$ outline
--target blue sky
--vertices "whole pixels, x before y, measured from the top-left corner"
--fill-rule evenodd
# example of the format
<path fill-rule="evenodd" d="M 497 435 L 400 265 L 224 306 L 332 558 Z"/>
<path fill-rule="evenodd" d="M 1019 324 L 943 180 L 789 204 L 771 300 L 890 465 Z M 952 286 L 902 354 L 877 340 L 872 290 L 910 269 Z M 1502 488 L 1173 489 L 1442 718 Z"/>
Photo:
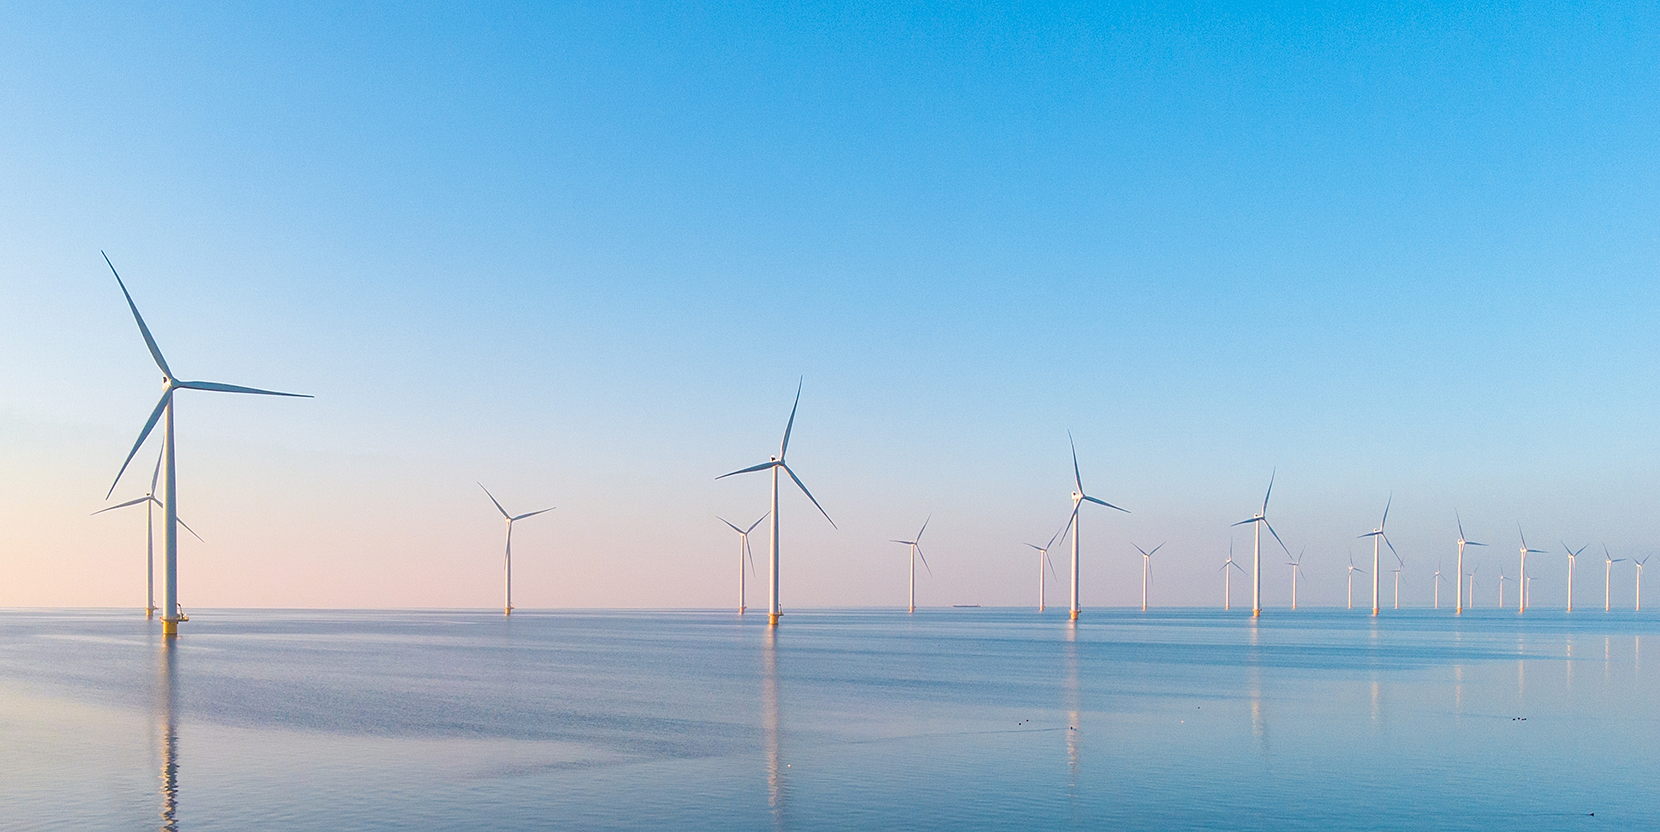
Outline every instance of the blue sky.
<path fill-rule="evenodd" d="M 516 585 L 521 606 L 720 606 L 734 593 L 730 533 L 709 515 L 759 516 L 765 483 L 712 479 L 775 448 L 798 376 L 807 376 L 792 462 L 842 528 L 831 531 L 803 500 L 785 500 L 787 605 L 902 603 L 905 536 L 933 513 L 925 603 L 1026 603 L 1036 587 L 1019 543 L 1047 538 L 1069 511 L 1066 430 L 1076 434 L 1087 486 L 1134 514 L 1086 517 L 1085 603 L 1128 604 L 1139 597 L 1139 559 L 1129 544 L 1168 541 L 1154 600 L 1210 604 L 1231 521 L 1248 517 L 1277 465 L 1275 524 L 1295 550 L 1308 546 L 1307 600 L 1340 603 L 1343 564 L 1390 494 L 1412 602 L 1427 601 L 1434 560 L 1450 556 L 1454 507 L 1475 536 L 1512 549 L 1518 520 L 1546 544 L 1606 542 L 1621 555 L 1656 549 L 1656 313 L 1660 295 L 1660 14 L 1651 5 L 1133 6 L 532 6 L 51 7 L 0 12 L 0 347 L 11 381 L 0 394 L 0 520 L 8 530 L 0 605 L 117 605 L 141 600 L 140 518 L 90 518 L 157 393 L 155 373 L 97 252 L 107 249 L 181 374 L 318 394 L 309 403 L 195 395 L 181 405 L 181 511 L 210 541 L 182 554 L 186 604 L 277 606 L 489 606 L 497 603 L 499 530 L 476 479 L 514 506 L 561 508 L 519 531 Z M 1559 602 L 1566 568 L 1555 555 L 1536 573 L 1535 598 Z M 1270 559 L 1269 600 L 1287 595 L 1281 558 Z"/>

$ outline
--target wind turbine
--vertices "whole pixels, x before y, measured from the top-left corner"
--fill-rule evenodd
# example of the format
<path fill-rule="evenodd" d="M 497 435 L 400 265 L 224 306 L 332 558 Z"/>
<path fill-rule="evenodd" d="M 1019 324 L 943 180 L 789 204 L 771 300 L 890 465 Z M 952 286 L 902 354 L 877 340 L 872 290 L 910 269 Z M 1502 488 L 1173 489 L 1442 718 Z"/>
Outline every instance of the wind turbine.
<path fill-rule="evenodd" d="M 1366 574 L 1366 570 L 1356 567 L 1353 562 L 1351 553 L 1349 560 L 1347 578 L 1348 587 L 1347 591 L 1348 609 L 1352 611 L 1352 586 L 1353 574 L 1358 571 L 1362 574 Z"/>
<path fill-rule="evenodd" d="M 778 470 L 783 470 L 835 528 L 834 523 L 801 481 L 785 462 L 785 456 L 801 394 L 801 382 L 798 381 L 798 391 L 783 437 L 778 455 L 770 458 L 768 462 L 748 467 L 719 476 L 716 480 L 740 474 L 770 470 L 772 483 L 770 515 L 772 519 L 769 544 L 770 565 L 769 570 L 769 626 L 776 626 L 780 615 L 778 566 L 779 560 Z"/>
<path fill-rule="evenodd" d="M 1643 569 L 1650 556 L 1646 556 L 1641 559 L 1632 559 L 1636 570 L 1635 605 L 1635 611 L 1640 612 L 1641 606 L 1641 581 Z"/>
<path fill-rule="evenodd" d="M 1144 562 L 1142 586 L 1142 604 L 1141 608 L 1144 613 L 1148 608 L 1148 589 L 1150 578 L 1150 557 L 1165 544 L 1162 542 L 1150 551 L 1144 550 L 1136 544 L 1132 544 L 1144 557 Z"/>
<path fill-rule="evenodd" d="M 1244 570 L 1233 559 L 1233 542 L 1230 538 L 1229 554 L 1228 558 L 1219 570 L 1225 575 L 1225 597 L 1224 610 L 1231 610 L 1231 572 L 1227 571 L 1231 568 L 1244 574 Z"/>
<path fill-rule="evenodd" d="M 1398 554 L 1387 537 L 1384 531 L 1390 506 L 1392 505 L 1392 493 L 1388 500 L 1379 526 L 1371 532 L 1360 536 L 1360 540 L 1372 536 L 1374 544 L 1374 555 L 1372 575 L 1372 615 L 1376 616 L 1379 612 L 1379 576 L 1380 566 L 1378 542 L 1381 539 L 1399 559 Z"/>
<path fill-rule="evenodd" d="M 1511 580 L 1505 575 L 1501 565 L 1499 568 L 1499 591 L 1498 606 L 1502 609 L 1504 605 L 1504 583 Z"/>
<path fill-rule="evenodd" d="M 920 539 L 931 519 L 931 514 L 926 520 L 913 540 L 891 540 L 890 542 L 905 544 L 909 547 L 908 563 L 909 567 L 909 612 L 915 614 L 915 577 L 914 566 L 919 557 L 930 575 L 931 570 L 922 554 L 920 547 Z"/>
<path fill-rule="evenodd" d="M 1578 550 L 1572 550 L 1563 540 L 1562 544 L 1569 558 L 1568 583 L 1568 591 L 1566 611 L 1571 613 L 1573 609 L 1573 603 L 1574 595 L 1573 591 L 1576 561 L 1578 555 L 1588 546 L 1583 546 Z"/>
<path fill-rule="evenodd" d="M 511 538 L 514 522 L 554 510 L 555 507 L 540 510 L 518 515 L 510 515 L 487 489 L 479 483 L 482 488 L 506 521 L 505 571 L 505 592 L 504 615 L 510 615 L 514 608 L 511 602 Z"/>
<path fill-rule="evenodd" d="M 1458 597 L 1456 613 L 1462 615 L 1465 594 L 1463 580 L 1466 576 L 1463 570 L 1463 559 L 1465 546 L 1486 546 L 1486 544 L 1467 540 L 1461 523 L 1461 519 L 1455 509 L 1455 518 L 1457 522 L 1459 531 L 1458 546 L 1458 562 L 1457 567 L 1459 583 L 1458 588 Z M 1472 587 L 1470 593 L 1470 604 L 1473 608 L 1474 592 Z M 1473 580 L 1473 570 L 1470 576 Z"/>
<path fill-rule="evenodd" d="M 1472 609 L 1476 606 L 1474 602 L 1475 596 L 1475 584 L 1474 577 L 1479 571 L 1479 563 L 1472 568 L 1471 572 L 1464 576 L 1469 579 L 1467 585 L 1469 596 L 1469 605 Z"/>
<path fill-rule="evenodd" d="M 146 619 L 152 619 L 157 608 L 154 604 L 153 592 L 154 586 L 154 551 L 153 508 L 161 504 L 154 496 L 162 460 L 159 454 L 153 473 L 149 491 L 141 497 L 93 512 L 93 516 L 118 509 L 141 504 L 146 505 L 147 579 L 147 592 Z M 200 536 L 180 519 L 179 525 L 201 540 Z"/>
<path fill-rule="evenodd" d="M 1073 509 L 1069 524 L 1072 534 L 1071 587 L 1070 600 L 1070 620 L 1076 621 L 1081 613 L 1079 598 L 1080 509 L 1082 502 L 1090 502 L 1126 513 L 1127 510 L 1086 494 L 1081 483 L 1081 477 L 1076 452 L 1075 443 L 1069 430 L 1068 434 L 1074 463 L 1075 489 L 1072 494 Z"/>
<path fill-rule="evenodd" d="M 164 422 L 162 456 L 166 473 L 164 495 L 160 502 L 163 509 L 164 575 L 163 635 L 169 637 L 178 635 L 178 623 L 185 618 L 179 613 L 177 583 L 177 551 L 178 533 L 176 465 L 176 441 L 173 404 L 175 391 L 182 389 L 290 397 L 312 397 L 306 394 L 294 394 L 206 381 L 181 381 L 174 376 L 124 284 L 106 254 L 101 252 L 116 278 L 153 359 L 162 373 L 163 392 L 111 486 L 106 498 L 112 493 L 131 461 L 159 421 Z"/>
<path fill-rule="evenodd" d="M 1442 573 L 1442 564 L 1438 559 L 1437 568 L 1433 575 L 1434 597 L 1434 609 L 1439 610 L 1439 586 L 1444 580 Z"/>
<path fill-rule="evenodd" d="M 1518 589 L 1519 599 L 1518 612 L 1524 612 L 1528 605 L 1526 559 L 1527 553 L 1544 554 L 1544 551 L 1529 548 L 1522 533 L 1521 528 L 1518 523 L 1518 533 L 1521 540 L 1520 551 L 1520 562 L 1518 582 Z"/>
<path fill-rule="evenodd" d="M 1298 579 L 1301 567 L 1300 562 L 1304 554 L 1306 554 L 1306 546 L 1299 553 L 1297 557 L 1287 562 L 1291 569 L 1292 582 L 1291 603 L 1291 609 L 1296 610 L 1298 604 L 1297 599 Z"/>
<path fill-rule="evenodd" d="M 753 557 L 748 541 L 748 534 L 766 518 L 766 514 L 745 530 L 717 515 L 717 518 L 727 525 L 740 535 L 740 596 L 738 610 L 740 616 L 746 612 L 746 574 L 744 568 L 746 557 L 750 572 L 754 572 Z"/>
<path fill-rule="evenodd" d="M 1404 568 L 1404 561 L 1397 555 L 1397 567 L 1392 570 L 1394 577 L 1394 600 L 1393 609 L 1399 610 L 1399 600 L 1400 578 L 1401 573 Z"/>
<path fill-rule="evenodd" d="M 1261 608 L 1261 576 L 1260 533 L 1262 526 L 1267 526 L 1275 540 L 1279 542 L 1286 555 L 1290 558 L 1290 552 L 1266 518 L 1266 511 L 1277 469 L 1271 470 L 1271 477 L 1261 510 L 1251 518 L 1232 524 L 1234 526 L 1252 524 L 1254 528 L 1254 557 L 1252 598 L 1253 617 L 1260 616 Z"/>
<path fill-rule="evenodd" d="M 1035 544 L 1024 544 L 1040 553 L 1040 578 L 1039 613 L 1046 610 L 1046 576 L 1044 570 L 1046 564 L 1050 572 L 1055 572 L 1052 563 L 1049 558 L 1049 549 L 1065 530 L 1064 526 L 1062 531 L 1057 531 L 1045 545 L 1039 546 Z"/>
<path fill-rule="evenodd" d="M 1605 556 L 1605 612 L 1610 611 L 1611 607 L 1611 592 L 1610 588 L 1611 584 L 1611 569 L 1612 563 L 1626 560 L 1625 558 L 1613 559 L 1604 544 Z"/>

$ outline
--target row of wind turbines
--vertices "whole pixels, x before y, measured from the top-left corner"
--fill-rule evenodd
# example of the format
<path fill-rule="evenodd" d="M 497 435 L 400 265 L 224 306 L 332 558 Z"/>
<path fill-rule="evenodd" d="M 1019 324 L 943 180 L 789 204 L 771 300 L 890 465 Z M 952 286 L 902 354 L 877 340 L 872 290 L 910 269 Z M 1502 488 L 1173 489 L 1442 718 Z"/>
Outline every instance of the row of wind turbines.
<path fill-rule="evenodd" d="M 179 389 L 298 398 L 312 396 L 214 382 L 180 380 L 172 371 L 121 278 L 106 253 L 103 257 L 116 279 L 151 356 L 162 375 L 162 393 L 105 496 L 108 501 L 132 461 L 158 424 L 162 424 L 162 446 L 145 495 L 102 509 L 94 514 L 140 505 L 147 506 L 147 618 L 161 611 L 164 635 L 177 636 L 179 623 L 188 619 L 178 601 L 177 550 L 179 527 L 199 536 L 178 518 L 177 503 L 175 409 Z M 765 462 L 719 475 L 716 480 L 745 474 L 767 472 L 771 481 L 770 509 L 747 528 L 718 517 L 740 537 L 739 613 L 746 612 L 746 568 L 754 569 L 749 537 L 761 523 L 770 519 L 768 547 L 768 622 L 775 627 L 782 613 L 779 590 L 780 538 L 779 484 L 782 471 L 835 529 L 836 523 L 785 461 L 803 387 L 800 381 L 778 452 Z M 1082 611 L 1079 593 L 1081 510 L 1085 502 L 1124 513 L 1129 511 L 1084 491 L 1076 446 L 1069 432 L 1074 478 L 1071 512 L 1064 526 L 1043 545 L 1025 543 L 1039 555 L 1039 611 L 1046 610 L 1046 575 L 1055 572 L 1048 553 L 1057 540 L 1071 540 L 1069 615 L 1076 622 Z M 1276 472 L 1272 474 L 1260 509 L 1253 516 L 1231 525 L 1252 527 L 1253 543 L 1251 606 L 1253 618 L 1262 614 L 1262 532 L 1265 528 L 1289 559 L 1292 583 L 1292 606 L 1295 610 L 1302 555 L 1293 557 L 1267 517 Z M 512 535 L 514 523 L 551 511 L 553 507 L 513 515 L 480 483 L 505 522 L 503 615 L 512 614 Z M 1359 537 L 1373 540 L 1372 615 L 1380 612 L 1381 546 L 1387 546 L 1400 564 L 1404 565 L 1385 531 L 1392 496 L 1377 527 Z M 1467 599 L 1474 606 L 1474 571 L 1464 572 L 1464 548 L 1487 545 L 1466 539 L 1459 517 L 1457 612 L 1462 613 Z M 933 574 L 920 545 L 931 517 L 912 538 L 891 541 L 909 547 L 910 579 L 909 610 L 915 612 L 916 562 Z M 154 510 L 162 511 L 163 567 L 163 604 L 158 609 L 154 600 Z M 1529 605 L 1527 555 L 1545 553 L 1529 547 L 1522 536 L 1518 611 L 1525 611 Z M 1162 543 L 1149 550 L 1134 546 L 1142 556 L 1142 610 L 1147 609 L 1153 557 L 1162 547 Z M 1232 609 L 1232 571 L 1245 572 L 1233 559 L 1231 543 L 1229 556 L 1220 569 L 1224 576 L 1224 609 Z M 1564 544 L 1569 556 L 1569 612 L 1573 609 L 1573 584 L 1576 562 L 1585 547 L 1575 551 Z M 1612 564 L 1626 560 L 1613 557 L 1605 551 L 1605 610 L 1609 607 Z M 1355 572 L 1367 573 L 1349 561 L 1349 607 L 1353 608 L 1353 579 Z M 1646 558 L 1634 562 L 1637 572 L 1637 606 L 1640 611 L 1641 575 Z M 1396 609 L 1399 605 L 1400 568 L 1396 569 Z M 1500 607 L 1504 584 L 1512 579 L 1500 572 Z M 1441 571 L 1435 572 L 1437 609 Z"/>

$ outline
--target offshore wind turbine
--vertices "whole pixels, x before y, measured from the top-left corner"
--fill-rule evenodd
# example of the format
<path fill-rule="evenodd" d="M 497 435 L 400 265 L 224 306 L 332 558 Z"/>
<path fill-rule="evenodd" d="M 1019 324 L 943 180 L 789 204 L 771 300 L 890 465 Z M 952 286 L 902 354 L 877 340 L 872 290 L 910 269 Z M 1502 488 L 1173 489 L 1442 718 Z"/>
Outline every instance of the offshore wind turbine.
<path fill-rule="evenodd" d="M 1354 565 L 1351 554 L 1349 560 L 1347 578 L 1348 587 L 1347 590 L 1347 599 L 1348 609 L 1352 611 L 1352 582 L 1354 573 L 1358 571 L 1362 574 L 1366 574 L 1366 570 L 1360 568 Z"/>
<path fill-rule="evenodd" d="M 1486 544 L 1467 540 L 1461 523 L 1461 519 L 1455 509 L 1455 518 L 1457 522 L 1459 531 L 1458 546 L 1458 562 L 1457 567 L 1459 584 L 1458 589 L 1458 597 L 1456 613 L 1461 614 L 1463 610 L 1465 593 L 1463 581 L 1466 576 L 1463 570 L 1463 562 L 1464 550 L 1467 545 L 1474 546 L 1486 546 Z M 1470 593 L 1470 603 L 1473 608 L 1474 591 L 1472 586 Z M 1469 577 L 1473 577 L 1473 570 Z"/>
<path fill-rule="evenodd" d="M 164 494 L 160 502 L 163 509 L 164 572 L 163 633 L 166 637 L 177 636 L 179 622 L 186 619 L 179 612 L 177 578 L 177 545 L 178 539 L 176 447 L 174 408 L 174 393 L 180 389 L 216 392 L 311 398 L 309 394 L 294 394 L 206 381 L 182 381 L 175 377 L 125 286 L 106 254 L 101 253 L 118 282 L 151 356 L 162 373 L 163 389 L 160 399 L 150 415 L 105 497 L 112 493 L 131 461 L 159 421 L 163 422 L 163 442 L 162 457 L 165 470 Z"/>
<path fill-rule="evenodd" d="M 555 506 L 540 510 L 518 515 L 511 515 L 480 482 L 481 487 L 504 518 L 506 525 L 506 541 L 504 561 L 505 573 L 505 589 L 504 616 L 510 615 L 513 609 L 511 602 L 511 539 L 514 522 L 554 510 Z"/>
<path fill-rule="evenodd" d="M 740 586 L 738 612 L 741 617 L 746 611 L 746 573 L 744 567 L 747 558 L 750 573 L 754 571 L 753 558 L 747 536 L 766 518 L 765 514 L 746 529 L 741 528 L 717 515 L 716 517 L 740 535 Z"/>
<path fill-rule="evenodd" d="M 1503 566 L 1499 567 L 1498 594 L 1498 605 L 1501 610 L 1504 606 L 1504 583 L 1510 580 L 1504 573 Z"/>
<path fill-rule="evenodd" d="M 1520 561 L 1518 583 L 1518 612 L 1524 612 L 1528 605 L 1526 558 L 1527 554 L 1545 554 L 1546 552 L 1529 548 L 1522 533 L 1521 528 L 1518 523 L 1518 533 L 1521 540 L 1520 551 Z"/>
<path fill-rule="evenodd" d="M 1611 607 L 1611 569 L 1612 563 L 1626 560 L 1625 558 L 1613 559 L 1604 543 L 1605 557 L 1605 612 L 1610 611 Z"/>
<path fill-rule="evenodd" d="M 1473 609 L 1475 606 L 1475 583 L 1474 578 L 1479 569 L 1479 563 L 1472 568 L 1472 571 L 1463 577 L 1468 578 L 1467 586 L 1469 595 L 1469 606 Z"/>
<path fill-rule="evenodd" d="M 1396 554 L 1397 566 L 1392 571 L 1394 575 L 1394 600 L 1393 609 L 1399 610 L 1399 601 L 1400 579 L 1401 573 L 1404 568 L 1404 561 Z"/>
<path fill-rule="evenodd" d="M 1230 537 L 1229 556 L 1219 571 L 1225 575 L 1225 593 L 1224 610 L 1231 610 L 1231 572 L 1227 571 L 1231 568 L 1244 574 L 1244 570 L 1233 559 L 1233 542 Z"/>
<path fill-rule="evenodd" d="M 1040 588 L 1038 612 L 1043 612 L 1046 608 L 1046 576 L 1044 570 L 1046 564 L 1051 574 L 1055 570 L 1049 558 L 1049 549 L 1065 530 L 1063 526 L 1063 530 L 1056 532 L 1047 543 L 1042 546 L 1029 543 L 1025 545 L 1037 551 L 1039 555 Z"/>
<path fill-rule="evenodd" d="M 1144 613 L 1148 608 L 1148 589 L 1150 578 L 1150 557 L 1164 545 L 1163 541 L 1150 551 L 1145 550 L 1132 542 L 1132 544 L 1144 557 L 1142 588 L 1142 603 L 1141 608 Z"/>
<path fill-rule="evenodd" d="M 1253 617 L 1260 616 L 1261 608 L 1261 545 L 1260 531 L 1263 526 L 1267 526 L 1276 541 L 1280 544 L 1286 555 L 1290 558 L 1290 552 L 1266 518 L 1266 511 L 1277 469 L 1273 469 L 1261 510 L 1251 518 L 1231 524 L 1235 526 L 1252 524 L 1255 532 L 1254 541 L 1252 605 Z"/>
<path fill-rule="evenodd" d="M 1445 581 L 1442 575 L 1442 564 L 1438 559 L 1437 568 L 1433 575 L 1434 597 L 1434 609 L 1439 610 L 1439 585 Z"/>
<path fill-rule="evenodd" d="M 1359 536 L 1360 540 L 1372 536 L 1374 544 L 1374 554 L 1372 576 L 1372 615 L 1376 616 L 1379 612 L 1379 574 L 1380 570 L 1379 549 L 1378 543 L 1380 539 L 1388 546 L 1398 559 L 1398 554 L 1384 532 L 1389 509 L 1392 504 L 1392 493 L 1388 500 L 1379 526 L 1371 532 Z"/>
<path fill-rule="evenodd" d="M 1641 581 L 1643 569 L 1650 556 L 1646 556 L 1641 559 L 1632 559 L 1636 570 L 1635 603 L 1634 611 L 1640 612 L 1641 606 Z"/>
<path fill-rule="evenodd" d="M 801 393 L 801 382 L 798 381 L 798 391 L 783 437 L 778 455 L 770 458 L 768 462 L 748 467 L 719 476 L 716 480 L 740 474 L 770 470 L 772 483 L 771 494 L 769 556 L 769 626 L 776 626 L 781 612 L 779 600 L 779 534 L 778 473 L 781 469 L 822 513 L 835 529 L 835 524 L 797 476 L 786 464 L 785 457 Z"/>
<path fill-rule="evenodd" d="M 1578 550 L 1572 550 L 1563 540 L 1562 544 L 1568 556 L 1569 561 L 1568 578 L 1568 590 L 1566 611 L 1571 613 L 1573 609 L 1574 591 L 1573 593 L 1575 570 L 1577 556 L 1588 546 L 1583 546 Z"/>
<path fill-rule="evenodd" d="M 146 619 L 152 619 L 157 608 L 154 603 L 154 546 L 153 511 L 156 506 L 161 505 L 160 501 L 154 497 L 162 460 L 159 454 L 153 473 L 149 491 L 141 497 L 93 512 L 93 516 L 123 508 L 141 504 L 146 505 L 147 581 Z M 178 524 L 200 540 L 203 539 L 181 519 Z"/>
<path fill-rule="evenodd" d="M 1301 567 L 1300 563 L 1306 551 L 1306 546 L 1299 553 L 1297 557 L 1287 562 L 1291 569 L 1292 584 L 1291 595 L 1291 609 L 1296 611 L 1298 604 L 1297 598 L 1298 582 Z"/>
<path fill-rule="evenodd" d="M 907 545 L 909 549 L 908 565 L 909 569 L 909 612 L 915 614 L 915 575 L 914 566 L 919 557 L 930 575 L 931 570 L 922 554 L 920 547 L 920 540 L 931 518 L 930 514 L 914 538 L 910 540 L 900 540 L 896 539 L 889 541 Z"/>
<path fill-rule="evenodd" d="M 1069 443 L 1074 464 L 1075 488 L 1072 494 L 1073 508 L 1069 524 L 1072 534 L 1071 584 L 1070 603 L 1070 620 L 1076 621 L 1081 613 L 1079 598 L 1080 509 L 1083 502 L 1090 502 L 1129 514 L 1127 509 L 1120 508 L 1088 494 L 1083 489 L 1074 440 L 1068 430 Z"/>

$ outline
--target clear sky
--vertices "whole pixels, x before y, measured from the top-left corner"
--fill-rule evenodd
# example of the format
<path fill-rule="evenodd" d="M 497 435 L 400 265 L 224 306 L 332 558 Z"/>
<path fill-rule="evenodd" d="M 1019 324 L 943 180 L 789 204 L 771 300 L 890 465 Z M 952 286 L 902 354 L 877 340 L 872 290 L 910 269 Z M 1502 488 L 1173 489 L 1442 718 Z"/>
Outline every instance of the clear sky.
<path fill-rule="evenodd" d="M 1232 521 L 1250 517 L 1277 465 L 1272 520 L 1294 552 L 1307 548 L 1304 603 L 1342 603 L 1345 563 L 1393 493 L 1389 530 L 1406 563 L 1404 600 L 1428 604 L 1434 562 L 1453 555 L 1455 508 L 1484 549 L 1479 603 L 1491 603 L 1499 562 L 1514 576 L 1517 522 L 1535 546 L 1535 603 L 1560 604 L 1566 577 L 1561 540 L 1599 553 L 1581 561 L 1579 604 L 1601 593 L 1601 544 L 1621 557 L 1659 551 L 1660 9 L 1653 4 L 916 5 L 445 4 L 367 7 L 11 4 L 0 17 L 0 438 L 0 605 L 142 605 L 142 511 L 94 517 L 159 390 L 159 378 L 98 251 L 107 249 L 180 376 L 314 393 L 315 401 L 180 394 L 180 514 L 208 540 L 181 545 L 181 600 L 191 606 L 497 606 L 502 525 L 475 480 L 517 512 L 558 505 L 514 534 L 518 606 L 724 606 L 735 602 L 736 539 L 713 515 L 747 523 L 765 511 L 765 476 L 714 480 L 775 450 L 799 375 L 806 378 L 790 461 L 841 528 L 833 531 L 797 493 L 784 496 L 785 606 L 903 604 L 906 538 L 931 514 L 919 603 L 1030 604 L 1037 562 L 1021 543 L 1047 540 L 1069 513 L 1071 429 L 1088 490 L 1134 513 L 1085 509 L 1085 605 L 1136 603 L 1142 546 L 1168 541 L 1155 562 L 1154 603 L 1216 604 Z M 1282 552 L 1268 559 L 1266 600 L 1287 601 Z M 115 498 L 142 494 L 151 448 Z M 1615 600 L 1630 603 L 1630 564 L 1617 564 Z"/>

